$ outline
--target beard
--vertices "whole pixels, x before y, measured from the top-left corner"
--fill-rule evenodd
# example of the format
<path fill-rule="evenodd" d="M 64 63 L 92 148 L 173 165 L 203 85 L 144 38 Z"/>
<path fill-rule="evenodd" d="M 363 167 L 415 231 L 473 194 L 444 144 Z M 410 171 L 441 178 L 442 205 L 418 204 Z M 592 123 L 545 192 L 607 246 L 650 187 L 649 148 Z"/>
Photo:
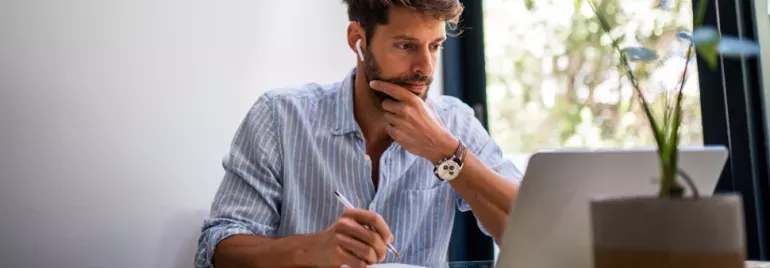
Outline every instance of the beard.
<path fill-rule="evenodd" d="M 426 85 L 426 89 L 423 96 L 419 96 L 418 93 L 408 90 L 410 92 L 418 96 L 424 100 L 427 98 L 429 89 L 433 79 L 429 76 L 422 75 L 418 73 L 403 75 L 398 77 L 386 78 L 382 76 L 381 69 L 373 55 L 368 48 L 365 53 L 366 57 L 364 63 L 364 77 L 367 83 L 367 88 L 370 81 L 377 80 L 387 82 L 406 88 L 407 88 L 409 83 L 422 83 Z M 397 101 L 395 98 L 383 92 L 368 87 L 371 94 L 380 107 L 382 103 L 385 99 Z"/>

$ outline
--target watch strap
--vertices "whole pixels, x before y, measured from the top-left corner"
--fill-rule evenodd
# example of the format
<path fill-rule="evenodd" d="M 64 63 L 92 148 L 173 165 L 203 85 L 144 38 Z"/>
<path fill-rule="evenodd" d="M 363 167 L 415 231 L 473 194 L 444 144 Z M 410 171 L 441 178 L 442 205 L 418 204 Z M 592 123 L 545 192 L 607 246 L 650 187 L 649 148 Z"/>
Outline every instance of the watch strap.
<path fill-rule="evenodd" d="M 459 144 L 455 152 L 454 157 L 456 162 L 461 166 L 465 163 L 464 162 L 467 152 L 467 149 L 461 140 L 460 142 L 459 140 Z"/>

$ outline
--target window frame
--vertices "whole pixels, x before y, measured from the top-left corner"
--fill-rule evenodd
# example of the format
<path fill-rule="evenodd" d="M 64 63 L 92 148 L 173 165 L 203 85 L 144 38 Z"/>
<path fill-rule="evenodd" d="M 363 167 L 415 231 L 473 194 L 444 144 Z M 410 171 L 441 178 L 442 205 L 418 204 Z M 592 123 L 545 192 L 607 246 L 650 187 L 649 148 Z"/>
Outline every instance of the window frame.
<path fill-rule="evenodd" d="M 459 37 L 450 37 L 445 41 L 442 59 L 444 73 L 443 78 L 444 94 L 456 97 L 473 107 L 476 112 L 476 116 L 487 130 L 488 128 L 486 113 L 486 77 L 484 51 L 483 18 L 483 10 L 482 1 L 478 0 L 460 1 L 465 7 L 461 20 L 461 29 L 465 29 Z M 454 225 L 448 251 L 448 261 L 485 261 L 494 259 L 494 240 L 486 235 L 477 227 L 475 216 L 470 212 L 461 212 L 457 210 L 455 216 Z"/>

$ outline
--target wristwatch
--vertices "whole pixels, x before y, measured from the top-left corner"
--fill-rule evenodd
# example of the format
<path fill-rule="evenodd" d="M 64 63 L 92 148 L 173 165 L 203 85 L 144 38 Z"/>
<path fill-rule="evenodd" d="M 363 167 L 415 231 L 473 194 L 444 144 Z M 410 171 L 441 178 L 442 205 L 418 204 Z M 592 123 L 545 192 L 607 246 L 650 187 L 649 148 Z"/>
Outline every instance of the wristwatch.
<path fill-rule="evenodd" d="M 465 145 L 460 141 L 455 153 L 451 156 L 440 161 L 434 168 L 434 173 L 440 180 L 445 181 L 451 181 L 456 179 L 463 167 L 463 163 L 467 152 Z"/>

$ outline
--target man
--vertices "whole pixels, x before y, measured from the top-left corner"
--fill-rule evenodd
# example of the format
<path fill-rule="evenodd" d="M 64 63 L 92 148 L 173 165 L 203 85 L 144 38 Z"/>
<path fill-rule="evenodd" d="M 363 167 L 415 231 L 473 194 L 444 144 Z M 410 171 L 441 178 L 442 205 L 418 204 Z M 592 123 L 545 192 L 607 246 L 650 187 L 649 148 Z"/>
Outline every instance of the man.
<path fill-rule="evenodd" d="M 465 211 L 472 209 L 482 229 L 499 242 L 506 223 L 510 204 L 516 197 L 520 174 L 511 162 L 502 158 L 500 149 L 488 135 L 468 106 L 451 97 L 427 98 L 447 26 L 453 27 L 463 10 L 458 0 L 345 0 L 351 22 L 347 30 L 347 42 L 359 62 L 341 83 L 330 85 L 311 84 L 301 89 L 267 92 L 257 100 L 236 133 L 230 153 L 223 161 L 226 174 L 214 200 L 210 216 L 205 222 L 196 257 L 197 267 L 339 267 L 343 266 L 360 267 L 379 262 L 396 262 L 423 265 L 437 264 L 445 260 L 456 206 Z M 335 190 L 346 197 L 356 208 L 348 209 L 334 196 Z M 390 242 L 400 254 L 400 259 L 385 248 Z"/>

